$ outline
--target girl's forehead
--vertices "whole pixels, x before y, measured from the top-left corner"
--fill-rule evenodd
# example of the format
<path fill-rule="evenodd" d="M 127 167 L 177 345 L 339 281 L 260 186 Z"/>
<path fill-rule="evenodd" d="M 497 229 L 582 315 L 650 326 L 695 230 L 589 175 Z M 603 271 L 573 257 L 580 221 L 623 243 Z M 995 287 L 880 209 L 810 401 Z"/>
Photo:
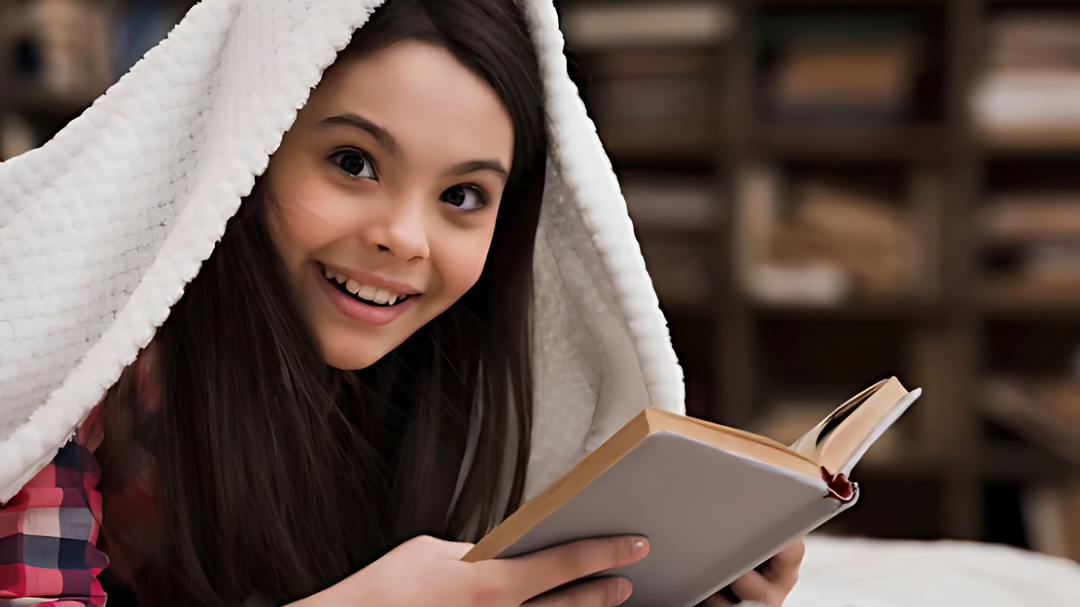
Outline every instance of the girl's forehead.
<path fill-rule="evenodd" d="M 338 133 L 351 129 L 364 130 L 389 152 L 417 153 L 434 145 L 445 146 L 470 159 L 478 155 L 495 157 L 509 167 L 513 151 L 513 123 L 495 90 L 444 48 L 417 42 L 402 42 L 359 58 L 344 58 L 327 71 L 322 83 L 315 89 L 302 113 L 301 125 L 315 132 Z"/>

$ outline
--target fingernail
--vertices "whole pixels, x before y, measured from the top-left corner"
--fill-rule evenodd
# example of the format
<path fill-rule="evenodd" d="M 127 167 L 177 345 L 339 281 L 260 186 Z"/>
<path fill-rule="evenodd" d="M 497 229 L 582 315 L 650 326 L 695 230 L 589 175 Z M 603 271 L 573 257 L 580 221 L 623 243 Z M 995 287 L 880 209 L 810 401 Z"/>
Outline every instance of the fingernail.
<path fill-rule="evenodd" d="M 631 582 L 626 579 L 620 578 L 618 582 L 617 593 L 617 605 L 624 603 L 629 598 L 632 593 L 633 587 Z"/>
<path fill-rule="evenodd" d="M 649 544 L 647 539 L 641 538 L 633 540 L 632 552 L 634 557 L 638 559 L 642 558 L 649 552 Z"/>

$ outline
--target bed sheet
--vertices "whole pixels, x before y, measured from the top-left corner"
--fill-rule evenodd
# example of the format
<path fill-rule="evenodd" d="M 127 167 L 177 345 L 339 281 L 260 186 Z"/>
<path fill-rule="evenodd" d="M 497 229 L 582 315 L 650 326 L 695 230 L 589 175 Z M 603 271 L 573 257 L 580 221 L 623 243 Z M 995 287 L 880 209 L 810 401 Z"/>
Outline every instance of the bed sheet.
<path fill-rule="evenodd" d="M 807 550 L 799 581 L 784 607 L 1080 607 L 1080 566 L 1075 562 L 1004 546 L 971 542 L 947 541 L 928 542 L 830 538 L 825 536 L 811 536 L 806 539 Z"/>

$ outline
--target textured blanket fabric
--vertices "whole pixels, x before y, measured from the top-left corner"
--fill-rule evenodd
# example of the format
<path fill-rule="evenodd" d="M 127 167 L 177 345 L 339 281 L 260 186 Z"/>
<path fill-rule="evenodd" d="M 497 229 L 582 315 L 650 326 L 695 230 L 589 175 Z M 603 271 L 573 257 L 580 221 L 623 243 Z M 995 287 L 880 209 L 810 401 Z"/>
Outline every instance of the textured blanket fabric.
<path fill-rule="evenodd" d="M 4 502 L 47 463 L 160 326 L 221 235 L 325 69 L 382 0 L 202 0 L 170 35 L 90 108 L 43 147 L 0 165 L 0 503 Z M 535 257 L 534 357 L 536 392 L 527 495 L 534 495 L 647 406 L 682 412 L 682 376 L 614 174 L 568 72 L 552 0 L 519 0 L 529 23 L 544 80 L 551 147 Z"/>
<path fill-rule="evenodd" d="M 784 607 L 1075 607 L 1080 604 L 1080 565 L 1074 562 L 1007 547 L 969 542 L 928 542 L 839 539 L 813 536 L 807 539 L 807 551 L 798 584 Z"/>

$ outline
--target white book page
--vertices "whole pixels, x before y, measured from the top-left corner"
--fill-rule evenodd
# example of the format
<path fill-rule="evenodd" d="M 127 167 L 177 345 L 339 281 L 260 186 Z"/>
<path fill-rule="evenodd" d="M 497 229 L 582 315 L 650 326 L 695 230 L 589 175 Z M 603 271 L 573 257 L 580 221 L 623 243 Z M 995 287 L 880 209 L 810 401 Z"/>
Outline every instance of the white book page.
<path fill-rule="evenodd" d="M 846 476 L 850 476 L 851 471 L 874 442 L 905 413 L 908 408 L 920 397 L 922 392 L 921 388 L 917 388 L 902 398 L 897 403 L 882 420 L 878 423 L 843 467 L 840 472 Z"/>

